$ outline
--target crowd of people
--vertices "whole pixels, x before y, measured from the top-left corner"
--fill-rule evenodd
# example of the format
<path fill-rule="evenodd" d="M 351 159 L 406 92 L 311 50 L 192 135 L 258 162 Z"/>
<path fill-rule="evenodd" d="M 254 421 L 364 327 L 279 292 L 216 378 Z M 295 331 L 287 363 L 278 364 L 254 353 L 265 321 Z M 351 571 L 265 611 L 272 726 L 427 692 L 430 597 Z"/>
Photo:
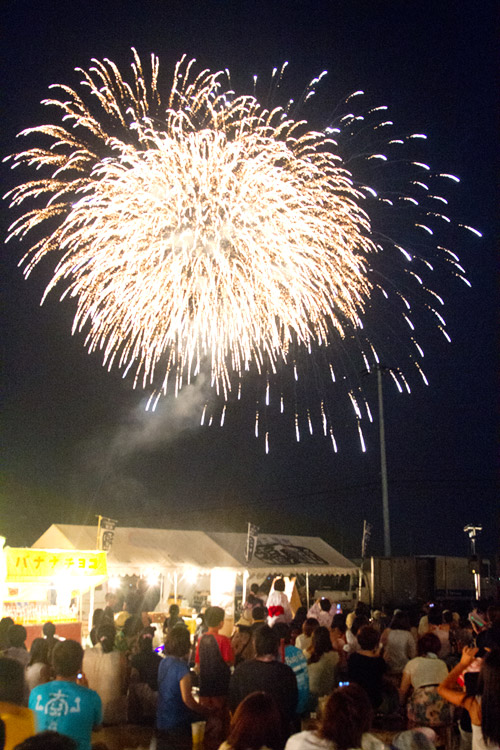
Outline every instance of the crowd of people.
<path fill-rule="evenodd" d="M 25 628 L 6 617 L 0 621 L 0 750 L 122 750 L 126 745 L 126 727 L 143 726 L 147 745 L 158 750 L 287 750 L 387 750 L 379 732 L 392 727 L 392 747 L 401 750 L 429 750 L 441 746 L 450 748 L 452 735 L 463 750 L 500 750 L 500 607 L 477 608 L 467 617 L 429 604 L 418 618 L 411 612 L 396 610 L 390 616 L 361 604 L 352 612 L 343 613 L 325 597 L 293 613 L 281 578 L 276 579 L 268 596 L 253 585 L 230 638 L 222 633 L 226 612 L 213 605 L 200 614 L 197 632 L 192 635 L 174 603 L 163 625 L 161 647 L 147 613 L 126 608 L 117 613 L 111 606 L 95 611 L 86 647 L 72 640 L 59 640 L 53 623 L 45 623 L 42 637 L 34 639 L 28 652 Z"/>

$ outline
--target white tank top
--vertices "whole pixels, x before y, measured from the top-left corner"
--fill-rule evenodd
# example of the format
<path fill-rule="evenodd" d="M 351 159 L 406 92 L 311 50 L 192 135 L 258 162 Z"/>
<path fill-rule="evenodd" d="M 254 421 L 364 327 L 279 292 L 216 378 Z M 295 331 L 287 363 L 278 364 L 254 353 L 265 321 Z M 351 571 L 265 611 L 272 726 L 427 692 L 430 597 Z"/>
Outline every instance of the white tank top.
<path fill-rule="evenodd" d="M 472 750 L 499 750 L 500 746 L 497 744 L 490 744 L 485 742 L 482 732 L 481 726 L 472 724 Z"/>

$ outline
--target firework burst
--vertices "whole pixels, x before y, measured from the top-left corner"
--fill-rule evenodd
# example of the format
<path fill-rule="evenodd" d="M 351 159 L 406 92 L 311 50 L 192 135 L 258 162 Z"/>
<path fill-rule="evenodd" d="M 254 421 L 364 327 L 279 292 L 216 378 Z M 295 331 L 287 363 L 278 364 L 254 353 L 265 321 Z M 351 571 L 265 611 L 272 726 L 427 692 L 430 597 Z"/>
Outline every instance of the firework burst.
<path fill-rule="evenodd" d="M 11 157 L 15 166 L 21 163 L 44 170 L 47 176 L 17 186 L 9 193 L 13 207 L 37 198 L 44 204 L 25 213 L 11 226 L 9 238 L 35 234 L 38 238 L 23 259 L 26 277 L 44 256 L 55 252 L 60 256 L 44 297 L 56 287 L 77 302 L 73 331 L 85 331 L 88 351 L 101 350 L 107 367 L 115 365 L 133 376 L 134 382 L 159 394 L 166 392 L 169 375 L 173 375 L 175 391 L 202 371 L 208 371 L 214 387 L 226 402 L 246 370 L 255 369 L 265 377 L 265 405 L 269 403 L 269 380 L 283 367 L 289 367 L 297 380 L 296 351 L 325 350 L 346 337 L 363 338 L 363 318 L 373 290 L 384 290 L 376 264 L 389 246 L 410 263 L 416 254 L 374 227 L 366 205 L 371 198 L 388 209 L 396 203 L 355 178 L 355 167 L 342 158 L 336 137 L 363 140 L 363 130 L 352 113 L 322 132 L 311 131 L 306 122 L 291 115 L 291 107 L 263 108 L 254 96 L 235 96 L 225 73 L 193 72 L 193 61 L 177 63 L 168 102 L 163 106 L 158 89 L 158 60 L 153 56 L 149 81 L 134 50 L 133 83 L 128 83 L 111 61 L 97 62 L 87 71 L 80 70 L 85 97 L 67 86 L 55 86 L 63 95 L 43 102 L 60 110 L 62 124 L 38 126 L 22 132 L 50 140 L 48 147 L 35 147 Z M 448 220 L 436 209 L 424 213 L 429 220 L 413 223 L 417 230 L 432 234 L 431 222 Z M 387 160 L 387 155 L 373 151 L 373 145 L 367 152 L 357 151 L 366 164 Z M 330 417 L 322 400 L 320 417 L 323 431 L 332 434 Z M 410 327 L 409 303 L 400 289 L 394 292 L 408 309 L 403 314 Z M 393 125 L 378 119 L 369 132 Z M 399 195 L 397 209 L 403 201 L 419 203 L 410 195 Z M 428 185 L 416 179 L 415 189 L 428 194 Z M 372 363 L 379 360 L 372 341 L 368 346 Z M 362 417 L 353 392 L 350 397 L 358 420 Z M 457 265 L 457 259 L 442 247 L 446 259 Z M 306 100 L 314 91 L 315 79 L 306 91 Z M 415 169 L 428 170 L 427 165 L 413 161 Z M 429 303 L 435 313 L 444 331 L 444 321 Z M 416 271 L 410 270 L 419 283 L 424 284 Z M 294 425 L 300 437 L 297 413 Z M 434 203 L 444 199 L 431 194 Z"/>

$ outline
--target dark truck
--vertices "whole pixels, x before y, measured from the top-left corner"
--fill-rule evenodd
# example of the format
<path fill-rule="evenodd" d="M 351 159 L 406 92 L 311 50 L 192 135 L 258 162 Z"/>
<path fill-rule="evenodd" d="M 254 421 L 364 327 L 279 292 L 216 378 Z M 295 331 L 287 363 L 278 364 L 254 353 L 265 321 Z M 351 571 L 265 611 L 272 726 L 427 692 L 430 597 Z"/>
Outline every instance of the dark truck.
<path fill-rule="evenodd" d="M 414 556 L 410 557 L 370 557 L 363 562 L 363 584 L 361 588 L 361 600 L 375 608 L 387 606 L 406 605 L 431 601 L 446 601 L 457 604 L 467 604 L 476 598 L 473 572 L 475 567 L 470 558 L 445 556 Z M 489 568 L 489 561 L 484 560 L 480 563 L 481 573 L 481 595 L 486 597 L 495 595 L 494 584 Z"/>

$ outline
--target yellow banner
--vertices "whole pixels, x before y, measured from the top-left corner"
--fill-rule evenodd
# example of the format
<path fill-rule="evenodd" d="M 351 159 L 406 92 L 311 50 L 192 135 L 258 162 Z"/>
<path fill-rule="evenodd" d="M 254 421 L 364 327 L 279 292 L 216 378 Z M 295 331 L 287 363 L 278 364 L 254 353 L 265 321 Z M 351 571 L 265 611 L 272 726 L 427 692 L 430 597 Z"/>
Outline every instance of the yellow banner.
<path fill-rule="evenodd" d="M 5 547 L 6 577 L 4 582 L 33 583 L 50 583 L 56 580 L 93 577 L 107 579 L 107 567 L 106 552 L 101 551 L 61 550 L 49 550 L 26 548 L 17 548 Z M 91 585 L 95 585 L 91 580 Z"/>

